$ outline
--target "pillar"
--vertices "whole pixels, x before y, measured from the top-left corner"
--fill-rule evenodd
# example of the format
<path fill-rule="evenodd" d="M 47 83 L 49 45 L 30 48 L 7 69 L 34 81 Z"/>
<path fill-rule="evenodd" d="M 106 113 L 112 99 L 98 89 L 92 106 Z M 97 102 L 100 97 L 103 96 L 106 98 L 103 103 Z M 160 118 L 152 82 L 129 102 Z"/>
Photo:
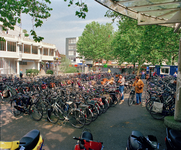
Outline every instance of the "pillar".
<path fill-rule="evenodd" d="M 36 62 L 38 63 L 38 67 L 37 68 L 39 72 L 40 70 L 40 62 Z"/>
<path fill-rule="evenodd" d="M 19 61 L 17 59 L 17 74 L 19 75 L 20 70 L 19 65 Z"/>
<path fill-rule="evenodd" d="M 179 52 L 178 67 L 177 82 L 176 94 L 175 107 L 175 112 L 174 117 L 175 121 L 181 121 L 181 40 L 180 38 L 179 48 Z"/>

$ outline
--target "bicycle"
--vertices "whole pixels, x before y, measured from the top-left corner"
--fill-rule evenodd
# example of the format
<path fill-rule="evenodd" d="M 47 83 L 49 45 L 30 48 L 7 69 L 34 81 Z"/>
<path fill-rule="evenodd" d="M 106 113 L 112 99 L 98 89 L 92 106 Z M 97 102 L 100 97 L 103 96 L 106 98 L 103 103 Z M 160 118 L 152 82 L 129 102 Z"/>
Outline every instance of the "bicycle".
<path fill-rule="evenodd" d="M 84 127 L 85 122 L 85 118 L 83 112 L 82 113 L 81 109 L 75 108 L 72 107 L 73 103 L 74 102 L 68 101 L 64 103 L 60 101 L 58 102 L 57 103 L 56 98 L 53 99 L 54 102 L 53 102 L 48 110 L 48 120 L 53 123 L 54 123 L 54 124 L 58 122 L 58 120 L 60 120 L 69 121 L 73 127 L 77 128 L 81 128 Z M 63 106 L 63 107 L 61 106 L 62 104 Z"/>
<path fill-rule="evenodd" d="M 134 98 L 135 100 L 135 89 L 132 89 L 129 96 L 128 101 L 128 105 L 130 106 L 135 102 Z"/>

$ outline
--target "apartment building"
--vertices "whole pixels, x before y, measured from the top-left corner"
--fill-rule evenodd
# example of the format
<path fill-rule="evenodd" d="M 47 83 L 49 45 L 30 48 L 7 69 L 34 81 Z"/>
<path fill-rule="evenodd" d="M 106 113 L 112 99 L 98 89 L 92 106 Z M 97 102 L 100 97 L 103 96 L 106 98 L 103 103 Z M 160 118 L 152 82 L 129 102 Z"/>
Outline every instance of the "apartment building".
<path fill-rule="evenodd" d="M 23 29 L 17 26 L 16 25 L 14 30 L 7 29 L 6 31 L 2 31 L 2 22 L 0 22 L 0 37 L 4 37 L 5 41 L 0 41 L 0 74 L 19 74 L 19 73 L 22 68 L 23 73 L 25 74 L 27 69 L 39 69 L 37 70 L 46 69 L 55 69 L 55 64 L 58 57 L 56 54 L 57 49 L 55 45 L 53 44 L 41 42 L 36 42 L 28 37 L 23 33 Z"/>
<path fill-rule="evenodd" d="M 78 37 L 72 37 L 70 38 L 66 38 L 66 57 L 70 60 L 73 65 L 80 65 L 82 64 L 82 60 L 84 59 L 80 58 L 79 54 L 77 53 L 76 44 L 78 40 Z"/>

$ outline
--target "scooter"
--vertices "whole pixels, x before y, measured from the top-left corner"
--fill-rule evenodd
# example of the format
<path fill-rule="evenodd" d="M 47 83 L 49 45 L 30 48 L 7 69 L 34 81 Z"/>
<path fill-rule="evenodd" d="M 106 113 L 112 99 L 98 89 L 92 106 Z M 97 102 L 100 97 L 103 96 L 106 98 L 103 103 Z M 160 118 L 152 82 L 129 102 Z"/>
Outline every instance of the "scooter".
<path fill-rule="evenodd" d="M 181 150 L 181 131 L 178 131 L 170 128 L 166 128 L 166 134 L 165 141 L 167 149 L 168 150 Z"/>
<path fill-rule="evenodd" d="M 159 149 L 159 142 L 158 144 L 157 139 L 156 137 L 152 135 L 144 136 L 141 132 L 137 131 L 132 131 L 131 135 L 128 138 L 127 142 L 127 146 L 126 150 L 154 150 Z"/>
<path fill-rule="evenodd" d="M 89 129 L 89 131 L 85 131 L 88 129 L 84 129 L 82 133 L 80 138 L 74 137 L 73 138 L 73 139 L 78 140 L 76 145 L 75 146 L 74 150 L 103 150 L 103 142 L 99 142 L 93 141 L 93 137 Z"/>
<path fill-rule="evenodd" d="M 25 135 L 19 140 L 21 141 L 14 141 L 8 142 L 4 141 L 0 141 L 0 150 L 42 150 L 43 145 L 44 141 L 44 140 L 40 134 L 40 131 L 35 129 L 33 130 L 32 130 Z"/>

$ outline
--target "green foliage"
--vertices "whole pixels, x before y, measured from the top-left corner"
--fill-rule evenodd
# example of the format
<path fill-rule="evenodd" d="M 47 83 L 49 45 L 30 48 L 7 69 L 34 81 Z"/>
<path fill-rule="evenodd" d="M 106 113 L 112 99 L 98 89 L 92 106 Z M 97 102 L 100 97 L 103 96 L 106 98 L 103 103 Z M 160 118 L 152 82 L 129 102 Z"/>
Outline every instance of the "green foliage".
<path fill-rule="evenodd" d="M 47 69 L 46 74 L 53 74 L 53 70 L 48 70 Z"/>
<path fill-rule="evenodd" d="M 86 25 L 81 37 L 79 37 L 79 39 L 77 43 L 77 51 L 80 55 L 85 57 L 85 59 L 91 59 L 95 62 L 103 59 L 107 60 L 107 61 L 112 59 L 111 54 L 112 47 L 111 44 L 113 37 L 113 26 L 110 24 L 102 25 L 97 22 L 92 21 L 94 22 L 91 23 Z"/>
<path fill-rule="evenodd" d="M 43 19 L 46 19 L 51 16 L 49 12 L 53 9 L 49 7 L 46 5 L 51 3 L 50 0 L 41 1 L 37 0 L 1 0 L 0 5 L 0 21 L 3 22 L 3 30 L 6 30 L 6 28 L 10 28 L 10 29 L 14 30 L 14 25 L 16 25 L 16 23 L 21 23 L 21 13 L 24 13 L 30 15 L 34 21 L 35 22 L 34 25 L 36 28 L 41 26 L 43 23 Z M 35 31 L 33 29 L 30 34 L 34 36 L 33 37 L 34 40 L 39 42 L 39 41 L 43 40 L 43 38 L 37 36 Z"/>
<path fill-rule="evenodd" d="M 29 76 L 34 75 L 38 75 L 39 71 L 40 70 L 34 69 L 30 69 L 26 70 L 26 75 L 31 75 Z"/>
<path fill-rule="evenodd" d="M 66 58 L 62 58 L 60 66 L 60 71 L 64 73 L 73 73 L 77 72 L 77 69 L 71 65 L 71 64 L 70 60 Z"/>
<path fill-rule="evenodd" d="M 69 0 L 68 4 L 68 8 L 69 7 L 73 5 L 77 6 L 78 8 L 79 6 L 79 10 L 75 12 L 75 15 L 79 17 L 80 18 L 85 19 L 86 15 L 86 14 L 88 11 L 88 9 L 87 4 L 86 4 L 83 2 L 78 0 L 74 1 L 73 0 Z M 67 0 L 63 0 L 66 2 L 67 2 Z"/>
<path fill-rule="evenodd" d="M 26 33 L 25 32 L 24 36 L 27 37 L 30 35 Z"/>
<path fill-rule="evenodd" d="M 119 20 L 118 25 L 119 29 L 115 34 L 112 44 L 113 48 L 113 54 L 115 58 L 119 60 L 119 64 L 125 61 L 133 64 L 138 63 L 138 71 L 144 62 L 152 62 L 153 65 L 162 63 L 162 61 L 169 61 L 174 56 L 178 56 L 179 44 L 179 38 L 180 40 L 179 34 L 174 33 L 172 28 L 165 27 L 156 25 L 142 26 L 138 26 L 137 24 L 137 20 L 134 20 L 125 16 L 110 11 L 106 13 L 106 17 L 110 17 L 114 19 L 119 18 Z"/>
<path fill-rule="evenodd" d="M 68 67 L 65 71 L 64 73 L 77 73 L 77 69 L 74 67 Z"/>

